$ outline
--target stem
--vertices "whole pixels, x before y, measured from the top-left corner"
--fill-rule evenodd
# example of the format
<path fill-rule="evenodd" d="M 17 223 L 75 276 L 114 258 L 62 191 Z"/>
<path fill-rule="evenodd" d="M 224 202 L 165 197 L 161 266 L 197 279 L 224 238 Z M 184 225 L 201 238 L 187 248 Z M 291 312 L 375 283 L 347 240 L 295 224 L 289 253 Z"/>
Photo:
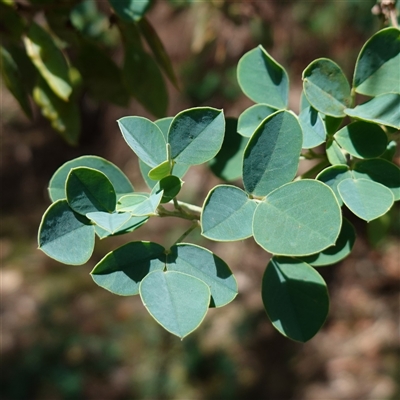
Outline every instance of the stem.
<path fill-rule="evenodd" d="M 177 208 L 187 212 L 199 214 L 200 215 L 202 211 L 202 207 L 201 207 L 187 203 L 181 201 L 177 201 L 178 207 L 180 208 Z"/>
<path fill-rule="evenodd" d="M 200 227 L 199 221 L 198 220 L 194 220 L 190 228 L 185 231 L 175 242 L 173 245 L 175 245 L 179 243 L 195 229 L 199 227 Z"/>
<path fill-rule="evenodd" d="M 194 214 L 190 214 L 183 211 L 176 210 L 172 211 L 165 209 L 163 206 L 159 205 L 157 209 L 158 214 L 156 214 L 160 217 L 175 217 L 193 221 L 199 219 L 199 216 Z"/>

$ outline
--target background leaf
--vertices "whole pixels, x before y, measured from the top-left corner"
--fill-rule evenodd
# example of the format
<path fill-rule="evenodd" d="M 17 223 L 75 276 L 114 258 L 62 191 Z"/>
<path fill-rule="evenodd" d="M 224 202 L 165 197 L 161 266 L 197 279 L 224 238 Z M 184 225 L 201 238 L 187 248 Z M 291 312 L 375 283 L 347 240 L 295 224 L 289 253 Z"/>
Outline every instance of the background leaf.
<path fill-rule="evenodd" d="M 272 254 L 297 256 L 310 255 L 324 250 L 335 243 L 340 232 L 342 219 L 339 206 L 333 192 L 327 185 L 315 180 L 301 180 L 286 184 L 272 192 L 257 206 L 253 219 L 253 234 L 256 241 L 261 247 Z"/>
<path fill-rule="evenodd" d="M 338 165 L 345 165 L 347 164 L 347 160 L 345 155 L 340 147 L 337 143 L 333 138 L 329 138 L 327 141 L 326 146 L 326 155 L 330 163 L 335 166 Z"/>
<path fill-rule="evenodd" d="M 66 200 L 59 200 L 51 205 L 44 214 L 39 228 L 38 239 L 39 248 L 50 257 L 64 264 L 77 265 L 83 264 L 87 262 L 93 253 L 95 239 L 94 226 L 90 224 L 88 219 L 73 212 Z"/>
<path fill-rule="evenodd" d="M 231 241 L 242 240 L 252 235 L 252 221 L 254 212 L 257 205 L 255 201 L 251 200 L 245 192 L 237 187 L 225 185 L 218 185 L 211 190 L 204 202 L 201 218 L 202 235 L 212 240 L 221 241 Z"/>
<path fill-rule="evenodd" d="M 282 185 L 289 182 L 294 178 L 298 168 L 302 142 L 302 131 L 297 119 L 293 113 L 286 111 L 280 111 L 266 118 L 259 126 L 250 139 L 244 152 L 243 161 L 243 180 L 245 189 L 247 192 L 257 196 L 265 196 L 273 190 Z"/>
<path fill-rule="evenodd" d="M 220 258 L 207 249 L 194 245 L 181 243 L 172 247 L 167 255 L 167 262 L 166 266 L 168 271 L 175 271 L 184 273 L 198 278 L 209 286 L 211 293 L 211 297 L 210 306 L 215 307 L 221 307 L 231 302 L 236 296 L 238 292 L 237 283 L 234 276 L 226 263 Z"/>
<path fill-rule="evenodd" d="M 165 266 L 165 249 L 156 243 L 148 242 L 130 242 L 107 254 L 101 261 L 97 263 L 91 273 L 94 282 L 105 289 L 115 294 L 123 296 L 139 295 L 139 287 L 140 283 L 150 272 L 158 270 L 162 271 Z"/>
<path fill-rule="evenodd" d="M 350 90 L 350 86 L 343 72 L 337 64 L 330 60 L 325 58 L 320 58 L 312 62 L 303 72 L 303 89 L 307 99 L 313 107 L 324 114 L 335 117 L 345 117 L 344 109 L 350 107 L 352 103 Z"/>
<path fill-rule="evenodd" d="M 338 191 L 337 186 L 339 183 L 345 179 L 352 178 L 352 175 L 347 165 L 334 165 L 327 168 L 322 171 L 317 175 L 316 179 L 324 183 L 330 187 L 333 191 L 340 206 L 344 203 Z"/>
<path fill-rule="evenodd" d="M 325 322 L 329 309 L 329 298 L 327 288 L 325 283 L 321 276 L 310 266 L 306 263 L 289 258 L 283 257 L 273 257 L 269 263 L 263 277 L 262 286 L 262 299 L 268 316 L 276 329 L 280 331 L 283 335 L 293 340 L 301 342 L 305 342 L 311 339 L 319 330 Z"/>
<path fill-rule="evenodd" d="M 151 5 L 151 0 L 108 0 L 118 16 L 125 21 L 129 22 L 133 21 L 137 21 L 141 19 L 145 14 Z"/>
<path fill-rule="evenodd" d="M 275 109 L 282 109 L 287 108 L 288 103 L 289 81 L 288 76 L 284 68 L 273 59 L 261 45 L 247 53 L 240 59 L 237 69 L 237 76 L 239 84 L 244 94 L 256 103 L 263 103 Z"/>
<path fill-rule="evenodd" d="M 204 318 L 207 312 L 210 300 L 210 291 L 208 285 L 199 279 L 179 272 L 171 271 L 164 272 L 160 271 L 154 271 L 146 276 L 142 281 L 139 288 L 142 301 L 144 305 L 154 319 L 168 331 L 182 339 L 196 329 L 200 324 Z"/>
<path fill-rule="evenodd" d="M 392 192 L 386 187 L 378 183 L 365 179 L 346 179 L 338 184 L 338 190 L 346 206 L 356 215 L 360 218 L 368 222 L 377 218 L 386 213 L 390 209 L 393 204 L 394 198 Z"/>

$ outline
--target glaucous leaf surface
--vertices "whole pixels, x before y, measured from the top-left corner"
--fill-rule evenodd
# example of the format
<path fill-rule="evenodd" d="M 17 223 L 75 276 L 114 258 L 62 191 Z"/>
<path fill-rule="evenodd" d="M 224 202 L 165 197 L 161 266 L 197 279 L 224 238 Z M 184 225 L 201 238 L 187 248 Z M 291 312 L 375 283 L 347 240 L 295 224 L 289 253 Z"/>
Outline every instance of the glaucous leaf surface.
<path fill-rule="evenodd" d="M 368 222 L 377 218 L 386 213 L 391 207 L 394 201 L 394 197 L 390 189 L 383 185 L 367 179 L 346 179 L 338 184 L 338 190 L 346 206 L 356 215 L 360 218 Z"/>
<path fill-rule="evenodd" d="M 48 190 L 50 198 L 53 202 L 57 200 L 66 198 L 65 185 L 68 175 L 71 169 L 79 167 L 87 167 L 95 169 L 103 173 L 109 179 L 113 186 L 118 198 L 126 194 L 134 192 L 134 189 L 130 182 L 123 172 L 116 166 L 112 163 L 98 156 L 82 156 L 67 162 L 57 169 L 50 180 Z"/>
<path fill-rule="evenodd" d="M 240 59 L 237 69 L 237 76 L 239 84 L 244 94 L 256 103 L 263 103 L 275 109 L 286 109 L 288 104 L 289 82 L 288 76 L 284 68 L 273 59 L 261 45 L 247 53 Z"/>
<path fill-rule="evenodd" d="M 273 190 L 284 184 L 289 182 L 294 178 L 298 168 L 301 149 L 303 139 L 300 125 L 296 117 L 293 113 L 286 111 L 279 111 L 265 118 L 249 140 L 244 152 L 243 161 L 243 180 L 245 189 L 247 192 L 256 196 L 265 196 Z"/>
<path fill-rule="evenodd" d="M 68 67 L 67 63 L 62 52 L 56 45 L 51 35 L 36 23 L 32 23 L 24 39 L 25 48 L 28 55 L 39 72 L 54 93 L 59 97 L 67 102 L 72 92 L 72 86 L 69 78 Z"/>
<path fill-rule="evenodd" d="M 72 145 L 77 145 L 81 129 L 81 125 L 79 108 L 77 103 L 74 99 L 70 98 L 69 101 L 64 101 L 54 94 L 54 93 L 44 79 L 40 78 L 33 89 L 33 99 L 37 105 L 41 108 L 42 115 L 50 121 L 53 128 L 58 131 L 66 142 Z"/>
<path fill-rule="evenodd" d="M 79 265 L 86 263 L 92 254 L 94 249 L 95 239 L 95 229 L 87 218 L 76 213 L 70 208 L 66 200 L 59 200 L 51 205 L 44 214 L 39 228 L 38 239 L 38 245 L 41 250 L 50 257 L 64 264 Z"/>
<path fill-rule="evenodd" d="M 173 85 L 178 89 L 178 84 L 172 65 L 171 61 L 165 49 L 163 44 L 158 35 L 156 31 L 150 23 L 147 18 L 143 18 L 139 21 L 138 26 L 143 36 L 146 40 L 158 64 L 162 69 L 165 73 Z"/>
<path fill-rule="evenodd" d="M 249 199 L 247 193 L 237 187 L 226 185 L 220 185 L 213 188 L 209 193 L 204 202 L 201 218 L 202 235 L 212 240 L 219 241 L 231 241 L 242 240 L 252 235 L 252 221 L 254 212 L 257 205 L 255 201 Z"/>
<path fill-rule="evenodd" d="M 387 138 L 386 134 L 381 127 L 376 124 L 374 124 L 362 121 L 356 121 L 344 127 L 335 134 L 334 137 L 336 141 L 342 148 L 355 157 L 363 159 L 364 158 L 375 158 L 380 156 L 386 150 L 387 142 Z"/>
<path fill-rule="evenodd" d="M 324 58 L 320 58 L 312 62 L 303 72 L 303 88 L 305 95 L 312 106 L 323 114 L 335 117 L 345 117 L 344 110 L 351 106 L 352 102 L 350 90 L 350 86 L 343 72 L 339 66 L 331 60 Z"/>
<path fill-rule="evenodd" d="M 245 137 L 250 137 L 254 132 L 260 123 L 267 117 L 277 110 L 265 104 L 256 104 L 246 109 L 239 117 L 238 122 L 237 132 L 241 135 Z"/>
<path fill-rule="evenodd" d="M 127 22 L 138 21 L 143 17 L 151 5 L 151 0 L 108 0 L 117 15 L 123 20 Z"/>
<path fill-rule="evenodd" d="M 180 191 L 183 184 L 182 180 L 176 176 L 171 175 L 162 179 L 154 186 L 152 190 L 152 194 L 157 194 L 161 192 L 163 193 L 161 203 L 166 203 L 172 200 Z"/>
<path fill-rule="evenodd" d="M 84 167 L 78 167 L 72 169 L 69 173 L 66 182 L 66 193 L 69 206 L 76 212 L 82 215 L 86 215 L 88 213 L 99 211 L 108 212 L 113 212 L 116 207 L 116 193 L 109 179 L 101 172 L 95 169 Z"/>
<path fill-rule="evenodd" d="M 162 271 L 165 266 L 165 249 L 161 246 L 155 243 L 149 242 L 130 242 L 108 253 L 94 268 L 91 273 L 92 278 L 98 285 L 115 294 L 123 296 L 135 295 L 139 294 L 139 286 L 144 277 L 153 271 L 158 270 Z"/>
<path fill-rule="evenodd" d="M 276 329 L 285 336 L 293 340 L 301 342 L 305 342 L 309 340 L 320 330 L 326 319 L 329 309 L 329 297 L 326 284 L 318 272 L 309 265 L 304 262 L 291 258 L 274 256 L 270 261 L 265 271 L 262 282 L 262 298 L 265 309 L 269 318 Z"/>
<path fill-rule="evenodd" d="M 329 167 L 328 167 L 322 171 L 317 175 L 316 179 L 324 183 L 330 187 L 333 191 L 340 206 L 344 203 L 338 191 L 337 186 L 339 183 L 345 179 L 352 178 L 352 175 L 347 165 L 334 165 Z"/>
<path fill-rule="evenodd" d="M 379 95 L 364 103 L 353 108 L 349 108 L 345 109 L 345 113 L 350 117 L 395 128 L 396 129 L 400 129 L 400 94 L 389 93 L 387 94 Z"/>
<path fill-rule="evenodd" d="M 149 194 L 138 193 L 134 193 L 132 194 L 123 196 L 118 200 L 116 208 L 118 212 L 130 212 L 134 213 L 134 212 L 138 205 L 142 203 L 149 198 Z"/>
<path fill-rule="evenodd" d="M 237 283 L 235 278 L 227 264 L 220 258 L 207 249 L 196 245 L 191 244 L 179 243 L 171 248 L 167 256 L 167 262 L 166 266 L 168 271 L 175 271 L 184 273 L 197 278 L 204 282 L 209 286 L 211 293 L 210 307 L 221 307 L 231 302 L 236 296 L 238 292 Z"/>
<path fill-rule="evenodd" d="M 237 120 L 233 118 L 227 118 L 224 139 L 221 149 L 213 159 L 209 161 L 209 167 L 216 176 L 225 181 L 232 181 L 240 178 L 242 173 L 243 153 L 248 141 L 248 139 L 238 134 L 237 129 Z"/>
<path fill-rule="evenodd" d="M 257 206 L 253 219 L 253 234 L 257 243 L 268 252 L 278 255 L 297 256 L 309 255 L 320 252 L 335 244 L 340 232 L 342 220 L 340 208 L 333 191 L 324 183 L 314 180 L 305 179 L 286 184 L 273 191 Z"/>
<path fill-rule="evenodd" d="M 347 161 L 346 157 L 342 151 L 342 150 L 335 140 L 333 138 L 329 138 L 327 141 L 326 146 L 326 155 L 330 163 L 335 166 L 338 165 L 346 165 Z"/>
<path fill-rule="evenodd" d="M 342 227 L 338 238 L 334 246 L 328 247 L 327 249 L 320 253 L 301 258 L 301 260 L 315 267 L 320 267 L 330 265 L 337 263 L 347 257 L 351 252 L 356 239 L 356 235 L 355 230 L 353 226 L 347 219 L 343 218 Z"/>
<path fill-rule="evenodd" d="M 325 142 L 326 138 L 326 133 L 325 126 L 322 119 L 317 110 L 312 107 L 313 106 L 308 106 L 301 111 L 298 118 L 300 124 L 302 129 L 303 135 L 303 139 L 302 148 L 307 149 L 315 147 Z"/>
<path fill-rule="evenodd" d="M 223 142 L 225 129 L 225 121 L 223 111 L 208 107 L 200 107 L 186 110 L 177 114 L 171 123 L 168 134 L 168 142 L 171 147 L 171 156 L 177 163 L 191 165 L 195 165 L 204 163 L 214 158 L 221 148 Z"/>
<path fill-rule="evenodd" d="M 153 168 L 164 162 L 167 158 L 166 142 L 162 133 L 158 126 L 146 118 L 142 117 L 131 116 L 119 119 L 118 122 L 122 135 L 129 146 L 144 163 Z"/>
<path fill-rule="evenodd" d="M 140 284 L 139 290 L 142 301 L 144 305 L 151 315 L 163 328 L 182 339 L 196 329 L 202 322 L 207 312 L 210 302 L 210 290 L 207 284 L 199 279 L 180 272 L 172 271 L 165 272 L 158 270 L 147 275 Z"/>
<path fill-rule="evenodd" d="M 158 66 L 154 59 L 147 53 L 143 50 L 137 47 L 132 46 L 127 43 L 125 49 L 125 54 L 124 63 L 122 71 L 125 84 L 130 94 L 136 98 L 145 108 L 155 116 L 159 118 L 164 117 L 166 113 L 168 105 L 168 94 L 164 79 Z"/>
<path fill-rule="evenodd" d="M 356 163 L 352 172 L 355 179 L 368 179 L 375 182 L 379 183 L 389 188 L 392 192 L 394 196 L 395 201 L 400 200 L 400 168 L 396 165 L 386 160 L 380 159 L 375 159 L 371 160 L 366 160 L 360 161 Z"/>
<path fill-rule="evenodd" d="M 130 203 L 130 205 L 125 207 L 119 208 L 119 211 L 123 211 L 130 212 L 134 216 L 146 216 L 155 215 L 157 208 L 162 200 L 163 194 L 163 190 L 156 190 L 155 191 L 156 187 L 154 187 L 150 195 L 150 196 L 141 201 L 137 196 L 135 200 L 129 195 L 122 198 L 122 204 L 124 204 L 138 200 L 139 202 L 135 205 Z"/>
<path fill-rule="evenodd" d="M 157 120 L 154 122 L 159 128 L 163 134 L 166 143 L 168 140 L 168 132 L 171 124 L 173 120 L 173 117 L 166 117 Z"/>
<path fill-rule="evenodd" d="M 400 94 L 400 77 L 399 73 L 400 57 L 400 31 L 398 28 L 390 27 L 378 32 L 369 39 L 362 48 L 357 60 L 353 81 L 353 85 L 358 93 L 370 96 L 376 96 L 387 93 L 396 93 Z"/>
<path fill-rule="evenodd" d="M 32 112 L 27 91 L 23 84 L 21 73 L 16 62 L 12 56 L 12 54 L 3 47 L 0 47 L 0 69 L 2 78 L 5 85 L 15 98 L 19 104 L 26 115 L 30 118 L 32 118 Z"/>
<path fill-rule="evenodd" d="M 111 213 L 99 211 L 94 212 L 90 212 L 86 214 L 86 217 L 92 221 L 96 225 L 112 234 L 114 234 L 119 231 L 124 224 L 131 218 L 131 214 L 127 212 L 128 213 L 116 213 L 118 212 Z"/>

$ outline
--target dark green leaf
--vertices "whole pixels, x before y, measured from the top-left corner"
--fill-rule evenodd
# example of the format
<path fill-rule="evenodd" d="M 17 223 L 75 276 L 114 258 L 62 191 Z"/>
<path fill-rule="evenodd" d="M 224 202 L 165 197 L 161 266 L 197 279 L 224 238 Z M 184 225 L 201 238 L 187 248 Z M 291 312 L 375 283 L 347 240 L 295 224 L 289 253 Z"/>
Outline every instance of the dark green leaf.
<path fill-rule="evenodd" d="M 322 171 L 317 175 L 316 179 L 324 183 L 330 187 L 333 191 L 339 204 L 342 205 L 343 203 L 342 199 L 338 191 L 337 186 L 339 183 L 345 179 L 351 178 L 352 176 L 347 165 L 334 165 L 327 168 Z"/>
<path fill-rule="evenodd" d="M 152 194 L 157 194 L 163 192 L 161 203 L 166 203 L 170 201 L 180 192 L 183 182 L 181 179 L 174 175 L 170 175 L 162 179 L 154 186 L 152 190 Z"/>

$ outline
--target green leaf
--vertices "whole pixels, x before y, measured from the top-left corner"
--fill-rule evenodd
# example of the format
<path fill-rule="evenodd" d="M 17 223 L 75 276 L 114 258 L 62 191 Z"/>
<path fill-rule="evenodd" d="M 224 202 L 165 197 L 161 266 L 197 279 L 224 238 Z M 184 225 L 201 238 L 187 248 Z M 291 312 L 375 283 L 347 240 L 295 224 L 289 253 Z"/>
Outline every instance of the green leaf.
<path fill-rule="evenodd" d="M 168 92 L 163 77 L 157 64 L 151 56 L 139 48 L 130 46 L 126 43 L 125 50 L 125 56 L 123 68 L 123 76 L 126 87 L 131 95 L 132 95 L 150 112 L 157 117 L 163 117 L 166 113 L 168 105 Z"/>
<path fill-rule="evenodd" d="M 176 115 L 171 124 L 168 135 L 168 141 L 171 146 L 171 157 L 178 163 L 190 165 L 195 165 L 204 163 L 216 156 L 222 145 L 225 131 L 225 123 L 223 111 L 208 107 L 200 107 L 186 110 L 181 112 Z"/>
<path fill-rule="evenodd" d="M 79 168 L 74 168 L 70 171 L 66 181 L 66 191 L 68 204 L 74 211 L 82 215 L 86 215 L 87 213 L 99 211 L 110 212 L 114 212 L 116 205 L 116 196 L 115 191 L 109 179 L 101 172 L 91 168 L 83 167 L 77 167 Z"/>
<path fill-rule="evenodd" d="M 244 94 L 256 103 L 263 103 L 275 109 L 282 109 L 287 108 L 288 103 L 289 83 L 288 76 L 284 68 L 273 59 L 261 45 L 247 53 L 240 59 L 237 69 L 237 76 L 239 84 Z"/>
<path fill-rule="evenodd" d="M 32 118 L 32 112 L 27 91 L 23 84 L 23 80 L 17 64 L 10 53 L 4 48 L 0 46 L 0 65 L 1 75 L 6 86 L 18 102 L 25 114 L 30 118 Z"/>
<path fill-rule="evenodd" d="M 0 22 L 2 29 L 2 33 L 4 38 L 9 38 L 13 40 L 19 40 L 23 34 L 26 24 L 24 20 L 19 14 L 14 3 L 15 2 L 10 2 L 0 1 Z"/>
<path fill-rule="evenodd" d="M 162 179 L 158 182 L 156 184 L 152 189 L 152 193 L 157 194 L 161 192 L 163 193 L 161 203 L 166 203 L 170 201 L 180 192 L 183 182 L 181 179 L 174 175 L 170 175 Z"/>
<path fill-rule="evenodd" d="M 269 318 L 276 329 L 285 336 L 293 340 L 301 342 L 305 342 L 311 339 L 320 329 L 324 323 L 328 314 L 329 308 L 329 297 L 326 284 L 320 275 L 310 266 L 306 263 L 289 258 L 283 257 L 273 257 L 269 263 L 264 274 L 262 284 L 262 297 L 265 309 Z"/>
<path fill-rule="evenodd" d="M 123 20 L 128 22 L 140 20 L 145 14 L 151 5 L 151 0 L 109 0 L 112 7 L 118 16 Z"/>
<path fill-rule="evenodd" d="M 129 195 L 123 196 L 119 199 L 116 208 L 118 212 L 129 212 L 134 213 L 134 211 L 137 207 L 137 206 L 145 201 L 150 197 L 148 194 L 135 193 Z"/>
<path fill-rule="evenodd" d="M 245 192 L 237 187 L 225 185 L 218 185 L 210 191 L 204 203 L 201 218 L 202 235 L 209 239 L 217 241 L 231 241 L 242 240 L 252 235 L 252 219 L 257 204 L 249 198 Z"/>
<path fill-rule="evenodd" d="M 139 288 L 141 298 L 144 305 L 154 319 L 168 331 L 177 336 L 183 338 L 195 330 L 202 322 L 207 312 L 210 301 L 210 291 L 208 285 L 199 279 L 179 272 L 171 271 L 164 272 L 160 271 L 154 271 L 146 276 L 142 281 Z"/>
<path fill-rule="evenodd" d="M 137 155 L 140 159 L 152 168 L 156 167 L 167 159 L 166 143 L 161 131 L 156 124 L 145 118 L 131 116 L 133 117 L 124 117 L 118 120 L 119 127 L 125 140 L 129 146 Z"/>
<path fill-rule="evenodd" d="M 171 61 L 157 33 L 153 27 L 150 23 L 147 18 L 143 18 L 139 21 L 138 26 L 143 36 L 146 40 L 158 64 L 163 70 L 167 76 L 176 88 L 178 88 L 178 84 L 172 65 Z"/>
<path fill-rule="evenodd" d="M 340 147 L 337 143 L 333 138 L 329 138 L 327 141 L 326 146 L 326 154 L 329 161 L 332 165 L 345 165 L 347 164 L 347 160 L 345 155 L 342 151 Z"/>
<path fill-rule="evenodd" d="M 77 145 L 81 129 L 81 125 L 79 108 L 77 102 L 71 98 L 69 101 L 64 101 L 55 95 L 44 79 L 39 79 L 33 90 L 33 98 L 35 102 L 41 109 L 43 116 L 50 120 L 52 127 L 61 134 L 61 135 L 66 142 L 72 145 Z"/>
<path fill-rule="evenodd" d="M 268 252 L 279 255 L 298 256 L 309 255 L 322 251 L 335 244 L 341 228 L 341 211 L 333 191 L 326 185 L 316 180 L 301 180 L 286 184 L 273 191 L 257 206 L 253 219 L 253 234 L 257 243 Z"/>
<path fill-rule="evenodd" d="M 346 206 L 356 215 L 360 218 L 368 222 L 377 218 L 386 213 L 391 207 L 394 201 L 394 197 L 391 191 L 385 186 L 367 179 L 347 179 L 339 183 L 338 190 Z"/>
<path fill-rule="evenodd" d="M 400 93 L 399 64 L 400 66 L 400 29 L 391 27 L 379 31 L 368 40 L 363 47 L 357 59 L 353 82 L 356 92 L 369 96 L 376 96 L 387 93 Z"/>
<path fill-rule="evenodd" d="M 400 129 L 400 95 L 389 93 L 390 94 L 385 94 L 375 97 L 368 101 L 352 109 L 350 108 L 345 109 L 345 113 L 350 117 L 366 121 L 384 125 L 398 129 Z"/>
<path fill-rule="evenodd" d="M 291 181 L 295 176 L 298 168 L 302 142 L 302 133 L 301 128 L 296 117 L 292 112 L 284 111 L 279 111 L 264 119 L 250 139 L 244 152 L 243 165 L 243 180 L 245 189 L 247 192 L 257 196 L 265 196 L 273 190 L 286 183 Z"/>
<path fill-rule="evenodd" d="M 130 182 L 123 172 L 116 166 L 112 163 L 98 156 L 82 156 L 67 162 L 57 169 L 50 180 L 48 189 L 50 198 L 53 202 L 57 200 L 66 198 L 65 185 L 68 175 L 71 169 L 79 167 L 87 167 L 95 169 L 105 174 L 112 184 L 118 198 L 134 191 L 134 189 Z"/>
<path fill-rule="evenodd" d="M 239 116 L 237 132 L 241 135 L 246 137 L 250 137 L 254 133 L 256 129 L 263 120 L 270 115 L 276 111 L 276 110 L 272 108 L 265 104 L 255 104 L 247 109 Z"/>
<path fill-rule="evenodd" d="M 109 55 L 96 46 L 88 42 L 84 42 L 80 47 L 78 56 L 76 60 L 76 64 L 83 78 L 84 83 L 88 88 L 90 94 L 97 100 L 111 102 L 119 106 L 126 107 L 129 101 L 129 95 L 122 79 L 122 72 Z"/>
<path fill-rule="evenodd" d="M 158 207 L 162 199 L 164 193 L 163 190 L 156 191 L 155 187 L 149 197 L 148 197 L 143 200 L 144 196 L 132 195 L 128 195 L 121 198 L 120 201 L 121 205 L 119 206 L 118 211 L 123 211 L 130 212 L 134 216 L 146 216 L 155 215 L 157 207 Z M 135 204 L 136 200 L 138 202 Z"/>
<path fill-rule="evenodd" d="M 146 216 L 140 217 L 136 217 L 131 215 L 130 219 L 120 227 L 113 233 L 111 233 L 108 231 L 96 225 L 95 227 L 95 231 L 97 235 L 100 239 L 103 239 L 112 236 L 120 235 L 132 232 L 137 229 L 138 229 L 148 221 L 148 217 Z"/>
<path fill-rule="evenodd" d="M 387 142 L 387 136 L 381 127 L 377 125 L 362 121 L 356 121 L 344 127 L 334 135 L 334 137 L 338 144 L 345 150 L 352 155 L 358 158 L 375 158 L 380 156 L 386 150 Z"/>
<path fill-rule="evenodd" d="M 393 140 L 387 144 L 385 152 L 379 157 L 381 158 L 391 162 L 393 159 L 396 153 L 397 149 L 397 142 Z"/>
<path fill-rule="evenodd" d="M 368 160 L 357 162 L 354 167 L 353 174 L 354 178 L 359 179 L 368 179 L 375 182 L 379 183 L 389 188 L 392 192 L 394 196 L 395 201 L 400 200 L 400 168 L 396 165 L 388 161 L 381 159 L 375 159 L 373 160 Z"/>
<path fill-rule="evenodd" d="M 325 142 L 326 138 L 326 133 L 325 126 L 322 119 L 317 110 L 312 107 L 313 106 L 308 106 L 301 111 L 298 118 L 303 134 L 303 139 L 302 148 L 307 149 L 315 147 Z"/>
<path fill-rule="evenodd" d="M 224 139 L 221 149 L 213 159 L 209 161 L 209 166 L 213 173 L 222 180 L 229 181 L 235 180 L 242 176 L 243 153 L 248 141 L 248 139 L 242 136 L 237 133 L 237 120 L 233 118 L 227 118 Z"/>
<path fill-rule="evenodd" d="M 173 120 L 173 117 L 166 117 L 157 120 L 154 122 L 159 128 L 163 134 L 166 143 L 168 140 L 168 132 L 171 124 Z"/>
<path fill-rule="evenodd" d="M 344 203 L 343 202 L 337 188 L 338 184 L 345 179 L 351 178 L 352 176 L 347 165 L 334 165 L 327 168 L 322 171 L 317 175 L 316 179 L 324 183 L 330 187 L 333 191 L 340 206 Z"/>
<path fill-rule="evenodd" d="M 302 257 L 302 261 L 303 261 L 315 267 L 319 267 L 324 266 L 335 264 L 347 257 L 351 252 L 356 239 L 356 235 L 355 230 L 353 226 L 347 219 L 343 218 L 343 222 L 341 230 L 338 238 L 334 246 L 332 246 L 320 253 L 306 257 Z"/>
<path fill-rule="evenodd" d="M 36 67 L 51 89 L 56 95 L 67 102 L 72 92 L 72 88 L 69 76 L 67 63 L 62 52 L 56 45 L 53 39 L 48 32 L 35 23 L 32 23 L 27 34 L 24 38 L 24 42 L 27 53 Z"/>
<path fill-rule="evenodd" d="M 112 234 L 118 232 L 123 225 L 131 218 L 131 213 L 111 213 L 99 211 L 95 212 L 90 212 L 86 214 L 87 219 L 88 218 L 98 226 L 102 228 Z"/>
<path fill-rule="evenodd" d="M 51 205 L 44 214 L 39 228 L 38 239 L 39 248 L 48 256 L 64 264 L 79 265 L 86 263 L 93 253 L 95 240 L 94 226 L 84 217 L 74 213 L 65 200 L 59 200 Z"/>
<path fill-rule="evenodd" d="M 210 306 L 215 307 L 221 307 L 231 302 L 236 296 L 238 292 L 237 283 L 235 278 L 228 266 L 224 261 L 207 249 L 191 244 L 177 244 L 171 248 L 167 256 L 167 270 L 172 271 L 181 272 L 199 279 L 209 286 L 211 293 L 211 299 Z"/>
<path fill-rule="evenodd" d="M 115 294 L 123 296 L 139 295 L 139 286 L 142 280 L 150 273 L 157 270 L 163 271 L 165 264 L 165 249 L 161 246 L 155 243 L 149 242 L 130 242 L 107 254 L 92 270 L 91 275 L 95 283 L 107 290 Z"/>
<path fill-rule="evenodd" d="M 160 180 L 165 177 L 171 174 L 171 163 L 168 159 L 157 166 L 151 169 L 148 174 L 149 178 L 156 181 Z"/>
<path fill-rule="evenodd" d="M 350 86 L 343 72 L 339 66 L 331 60 L 325 58 L 321 58 L 314 61 L 304 70 L 302 75 L 304 92 L 307 99 L 313 107 L 322 113 L 334 117 L 345 117 L 344 110 L 351 106 L 352 102 L 350 88 Z"/>
<path fill-rule="evenodd" d="M 339 128 L 343 120 L 343 117 L 337 118 L 325 115 L 323 115 L 323 119 L 326 131 L 328 135 L 333 135 Z"/>

